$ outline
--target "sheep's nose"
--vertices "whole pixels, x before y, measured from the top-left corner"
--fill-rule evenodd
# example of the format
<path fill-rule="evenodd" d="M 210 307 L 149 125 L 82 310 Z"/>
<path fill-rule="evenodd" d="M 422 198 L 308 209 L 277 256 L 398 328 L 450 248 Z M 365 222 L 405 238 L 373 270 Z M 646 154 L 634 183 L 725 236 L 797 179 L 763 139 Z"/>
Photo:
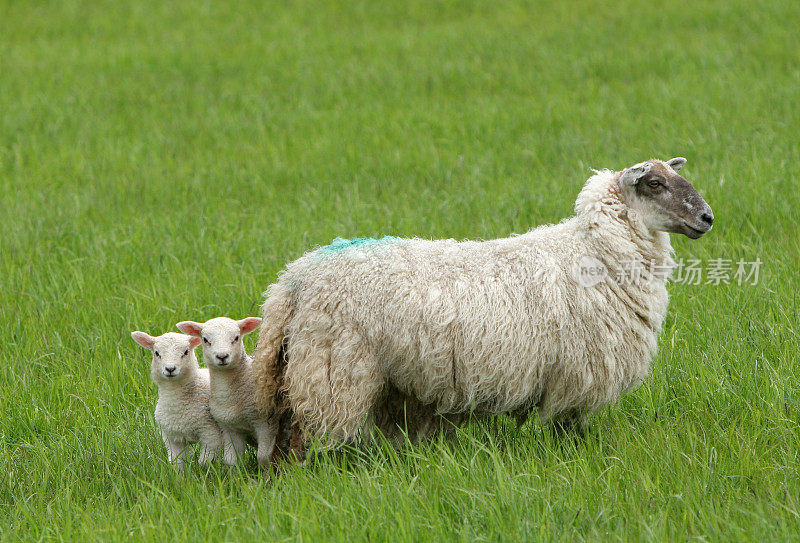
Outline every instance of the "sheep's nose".
<path fill-rule="evenodd" d="M 710 213 L 703 213 L 700 218 L 704 223 L 705 221 L 708 225 L 712 225 L 714 219 L 713 214 L 709 212 Z"/>
<path fill-rule="evenodd" d="M 168 366 L 170 367 L 165 367 L 165 371 L 169 374 L 172 374 L 176 369 L 176 367 L 174 366 Z"/>
<path fill-rule="evenodd" d="M 229 354 L 224 354 L 226 355 L 216 355 L 216 358 L 221 362 L 225 362 L 229 356 Z"/>

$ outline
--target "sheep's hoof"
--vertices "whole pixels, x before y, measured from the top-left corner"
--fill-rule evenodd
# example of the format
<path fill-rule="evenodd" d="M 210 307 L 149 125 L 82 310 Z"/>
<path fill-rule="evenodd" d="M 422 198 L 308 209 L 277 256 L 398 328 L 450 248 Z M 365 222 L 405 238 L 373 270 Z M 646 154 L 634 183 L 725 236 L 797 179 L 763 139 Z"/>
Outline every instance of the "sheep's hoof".
<path fill-rule="evenodd" d="M 560 440 L 572 436 L 576 437 L 579 439 L 585 439 L 587 430 L 587 426 L 583 417 L 577 414 L 572 414 L 561 417 L 553 421 L 553 428 L 556 438 Z"/>

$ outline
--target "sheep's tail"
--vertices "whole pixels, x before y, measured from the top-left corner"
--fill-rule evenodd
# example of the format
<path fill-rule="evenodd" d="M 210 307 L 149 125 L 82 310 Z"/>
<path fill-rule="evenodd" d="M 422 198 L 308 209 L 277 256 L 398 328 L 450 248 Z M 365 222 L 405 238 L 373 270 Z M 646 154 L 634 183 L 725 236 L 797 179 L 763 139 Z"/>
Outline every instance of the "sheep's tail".
<path fill-rule="evenodd" d="M 283 385 L 285 364 L 284 355 L 284 343 L 286 335 L 286 330 L 293 313 L 293 305 L 290 292 L 280 282 L 270 286 L 267 292 L 267 297 L 262 307 L 262 314 L 263 320 L 261 324 L 253 361 L 255 384 L 255 395 L 256 405 L 260 413 L 274 420 L 280 418 L 284 405 L 283 394 L 281 390 Z"/>

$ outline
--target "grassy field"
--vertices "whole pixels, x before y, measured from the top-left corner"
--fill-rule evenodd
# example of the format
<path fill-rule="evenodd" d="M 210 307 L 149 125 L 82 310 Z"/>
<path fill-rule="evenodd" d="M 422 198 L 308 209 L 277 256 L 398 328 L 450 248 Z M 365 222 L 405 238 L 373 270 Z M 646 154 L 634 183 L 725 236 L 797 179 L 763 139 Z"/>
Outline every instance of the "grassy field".
<path fill-rule="evenodd" d="M 630 1 L 524 2 L 174 2 L 0 2 L 0 431 L 0 538 L 83 540 L 135 539 L 382 540 L 779 540 L 800 538 L 800 378 L 798 324 L 800 105 L 800 3 L 791 1 L 667 2 L 657 8 Z M 161 334 L 180 320 L 255 314 L 263 291 L 285 263 L 337 236 L 499 237 L 567 216 L 590 167 L 620 168 L 648 158 L 688 157 L 683 171 L 715 209 L 715 229 L 697 242 L 673 235 L 677 259 L 763 260 L 758 285 L 672 284 L 670 310 L 648 382 L 620 403 L 593 416 L 587 440 L 559 442 L 535 420 L 518 429 L 508 418 L 467 426 L 455 439 L 396 452 L 380 449 L 321 459 L 312 469 L 292 469 L 273 480 L 254 469 L 195 468 L 183 479 L 169 467 L 152 415 L 156 392 L 149 378 L 149 357 L 129 339 L 134 328 Z"/>

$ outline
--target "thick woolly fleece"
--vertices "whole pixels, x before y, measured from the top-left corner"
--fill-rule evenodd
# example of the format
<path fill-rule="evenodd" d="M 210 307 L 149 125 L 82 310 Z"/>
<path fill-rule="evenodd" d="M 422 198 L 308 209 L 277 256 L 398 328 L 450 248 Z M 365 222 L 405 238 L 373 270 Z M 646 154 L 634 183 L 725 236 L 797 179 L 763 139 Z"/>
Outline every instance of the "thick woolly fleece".
<path fill-rule="evenodd" d="M 373 425 L 391 434 L 404 425 L 413 439 L 425 436 L 441 417 L 457 423 L 467 413 L 488 414 L 511 413 L 523 416 L 537 407 L 544 419 L 567 420 L 615 402 L 646 376 L 669 300 L 665 286 L 672 259 L 668 233 L 648 231 L 641 218 L 627 206 L 618 183 L 619 173 L 601 170 L 587 181 L 575 204 L 576 216 L 558 224 L 539 227 L 523 235 L 483 242 L 412 239 L 338 240 L 291 263 L 268 291 L 255 359 L 257 401 L 269 413 L 289 407 L 302 428 L 312 436 L 325 436 L 335 444 L 356 440 Z M 576 278 L 576 267 L 584 256 L 594 257 L 609 271 L 596 285 L 584 286 Z M 618 281 L 613 270 L 628 269 L 641 266 L 641 276 L 635 281 Z M 663 273 L 650 273 L 654 265 Z"/>

